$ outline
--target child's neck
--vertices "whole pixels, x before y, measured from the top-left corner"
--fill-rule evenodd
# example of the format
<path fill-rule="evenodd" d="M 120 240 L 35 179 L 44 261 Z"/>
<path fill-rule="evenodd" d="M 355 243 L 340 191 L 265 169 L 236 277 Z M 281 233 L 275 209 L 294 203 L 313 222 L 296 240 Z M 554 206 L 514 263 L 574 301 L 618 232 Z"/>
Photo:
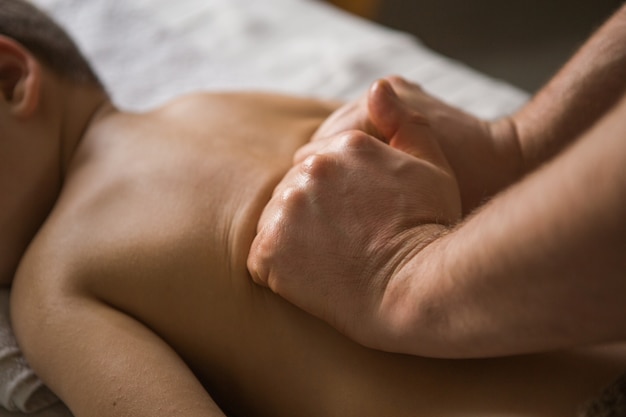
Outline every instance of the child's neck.
<path fill-rule="evenodd" d="M 77 148 L 90 128 L 102 119 L 115 112 L 117 112 L 105 92 L 100 89 L 95 87 L 76 86 L 68 90 L 60 129 L 61 169 L 64 178 L 65 174 Z"/>
<path fill-rule="evenodd" d="M 100 88 L 71 85 L 61 82 L 49 83 L 46 87 L 45 102 L 40 103 L 42 118 L 46 137 L 39 138 L 40 144 L 53 143 L 52 147 L 46 147 L 44 152 L 55 149 L 58 153 L 45 160 L 54 161 L 37 167 L 40 171 L 32 175 L 19 189 L 19 196 L 14 196 L 16 200 L 1 210 L 3 228 L 7 227 L 11 230 L 4 230 L 0 240 L 0 286 L 9 285 L 26 249 L 55 205 L 62 188 L 66 173 L 77 148 L 91 126 L 115 111 L 106 94 Z"/>

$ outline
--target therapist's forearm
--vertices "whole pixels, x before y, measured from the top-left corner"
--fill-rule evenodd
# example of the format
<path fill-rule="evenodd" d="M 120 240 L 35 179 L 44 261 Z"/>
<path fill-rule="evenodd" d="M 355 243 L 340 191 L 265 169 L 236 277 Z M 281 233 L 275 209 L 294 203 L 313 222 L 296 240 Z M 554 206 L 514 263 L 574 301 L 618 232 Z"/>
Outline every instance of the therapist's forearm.
<path fill-rule="evenodd" d="M 562 348 L 583 344 L 626 339 L 626 323 L 624 297 L 626 289 L 626 101 L 625 99 L 570 148 L 516 185 L 495 198 L 463 223 L 406 261 L 388 284 L 380 310 L 388 317 L 388 328 L 396 332 L 390 339 L 397 343 L 393 350 L 428 356 L 457 357 L 473 357 L 514 354 Z"/>
<path fill-rule="evenodd" d="M 542 163 L 555 155 L 592 125 L 611 108 L 626 90 L 626 5 L 624 5 L 588 40 L 578 52 L 545 87 L 541 89 L 529 103 L 511 118 L 517 129 L 524 166 L 523 171 L 530 172 Z"/>

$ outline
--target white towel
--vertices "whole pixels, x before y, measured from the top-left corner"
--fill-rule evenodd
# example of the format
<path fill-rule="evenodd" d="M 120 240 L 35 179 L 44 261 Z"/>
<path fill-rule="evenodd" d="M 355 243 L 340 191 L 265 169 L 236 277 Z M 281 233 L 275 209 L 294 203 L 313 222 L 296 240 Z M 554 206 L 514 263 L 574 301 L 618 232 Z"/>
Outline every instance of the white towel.
<path fill-rule="evenodd" d="M 49 406 L 59 401 L 50 390 L 40 381 L 26 362 L 18 346 L 10 325 L 9 304 L 9 291 L 1 288 L 0 293 L 0 403 L 7 409 L 12 411 L 33 412 Z"/>
<path fill-rule="evenodd" d="M 347 100 L 359 97 L 375 79 L 394 73 L 421 83 L 426 90 L 476 115 L 487 118 L 495 118 L 514 110 L 527 100 L 527 94 L 509 85 L 485 76 L 426 48 L 412 36 L 388 29 L 345 13 L 323 2 L 307 0 L 147 0 L 112 1 L 108 0 L 35 0 L 61 22 L 77 40 L 109 88 L 116 103 L 128 109 L 140 110 L 154 106 L 183 93 L 201 90 L 263 90 L 315 97 Z"/>

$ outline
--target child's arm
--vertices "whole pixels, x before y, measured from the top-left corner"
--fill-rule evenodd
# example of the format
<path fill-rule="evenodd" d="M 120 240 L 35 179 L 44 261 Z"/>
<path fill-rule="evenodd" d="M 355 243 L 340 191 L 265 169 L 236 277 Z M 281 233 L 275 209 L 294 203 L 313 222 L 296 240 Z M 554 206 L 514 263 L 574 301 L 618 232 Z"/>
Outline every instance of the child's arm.
<path fill-rule="evenodd" d="M 61 286 L 51 270 L 46 282 L 22 276 L 15 283 L 12 294 L 12 317 L 19 342 L 28 360 L 47 385 L 67 404 L 76 417 L 115 417 L 119 416 L 148 417 L 195 417 L 220 417 L 224 416 L 194 375 L 174 350 L 157 335 L 139 321 L 76 288 L 68 288 L 67 282 Z"/>

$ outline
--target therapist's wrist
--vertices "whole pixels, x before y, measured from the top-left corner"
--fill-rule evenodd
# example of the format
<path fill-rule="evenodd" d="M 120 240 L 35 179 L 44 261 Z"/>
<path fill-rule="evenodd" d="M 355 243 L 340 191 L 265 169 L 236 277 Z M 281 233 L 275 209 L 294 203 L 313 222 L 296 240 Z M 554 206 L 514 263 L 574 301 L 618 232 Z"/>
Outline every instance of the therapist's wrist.
<path fill-rule="evenodd" d="M 441 352 L 439 346 L 445 327 L 445 320 L 439 301 L 442 295 L 437 281 L 440 275 L 442 242 L 453 229 L 453 225 L 431 224 L 424 224 L 409 230 L 403 247 L 397 254 L 393 262 L 392 270 L 376 312 L 378 320 L 378 333 L 376 337 L 379 344 L 370 347 L 391 352 L 433 357 L 446 356 L 446 352 Z"/>

